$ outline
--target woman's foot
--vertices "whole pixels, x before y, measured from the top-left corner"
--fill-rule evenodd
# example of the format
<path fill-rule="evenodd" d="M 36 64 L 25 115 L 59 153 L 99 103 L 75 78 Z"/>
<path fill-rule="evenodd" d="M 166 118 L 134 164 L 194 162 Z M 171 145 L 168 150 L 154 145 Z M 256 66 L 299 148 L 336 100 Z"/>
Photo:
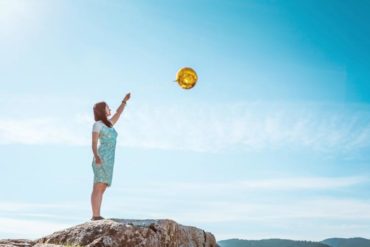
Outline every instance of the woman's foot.
<path fill-rule="evenodd" d="M 103 217 L 99 216 L 94 216 L 90 219 L 93 220 L 100 220 L 105 219 Z"/>

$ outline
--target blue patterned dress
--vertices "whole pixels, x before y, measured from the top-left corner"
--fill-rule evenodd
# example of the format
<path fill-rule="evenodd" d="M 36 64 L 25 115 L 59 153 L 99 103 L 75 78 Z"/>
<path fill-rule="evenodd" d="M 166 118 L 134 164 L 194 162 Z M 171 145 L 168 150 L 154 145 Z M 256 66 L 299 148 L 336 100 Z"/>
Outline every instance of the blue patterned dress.
<path fill-rule="evenodd" d="M 99 136 L 100 145 L 98 147 L 98 154 L 101 159 L 102 163 L 97 165 L 95 162 L 95 157 L 93 157 L 92 163 L 92 167 L 94 174 L 94 184 L 98 182 L 106 183 L 109 188 L 112 182 L 113 170 L 115 157 L 116 139 L 118 134 L 114 127 L 110 128 L 105 125 L 101 120 L 94 122 L 93 128 L 93 132 L 97 132 L 100 133 Z"/>

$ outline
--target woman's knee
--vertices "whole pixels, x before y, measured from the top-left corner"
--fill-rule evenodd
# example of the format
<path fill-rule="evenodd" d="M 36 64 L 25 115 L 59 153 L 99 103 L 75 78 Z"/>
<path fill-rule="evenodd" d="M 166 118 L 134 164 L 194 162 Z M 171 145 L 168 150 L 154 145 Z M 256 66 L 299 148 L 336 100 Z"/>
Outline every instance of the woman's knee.
<path fill-rule="evenodd" d="M 102 193 L 106 190 L 107 184 L 105 183 L 96 183 L 94 186 L 94 191 L 96 191 L 98 193 Z"/>

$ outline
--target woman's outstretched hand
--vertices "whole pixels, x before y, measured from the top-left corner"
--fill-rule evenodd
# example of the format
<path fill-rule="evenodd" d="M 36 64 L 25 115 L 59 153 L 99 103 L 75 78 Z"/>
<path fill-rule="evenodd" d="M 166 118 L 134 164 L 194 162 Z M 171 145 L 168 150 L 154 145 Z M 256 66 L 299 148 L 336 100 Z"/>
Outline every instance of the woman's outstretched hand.
<path fill-rule="evenodd" d="M 127 94 L 126 94 L 125 98 L 124 96 L 124 101 L 128 101 L 130 98 L 130 93 L 129 93 Z"/>

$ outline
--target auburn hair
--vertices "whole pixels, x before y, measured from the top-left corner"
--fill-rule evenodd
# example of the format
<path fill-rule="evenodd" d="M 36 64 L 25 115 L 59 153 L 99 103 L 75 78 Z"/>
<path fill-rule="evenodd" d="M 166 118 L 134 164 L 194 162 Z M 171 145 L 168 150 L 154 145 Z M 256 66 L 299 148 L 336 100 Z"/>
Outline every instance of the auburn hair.
<path fill-rule="evenodd" d="M 93 108 L 94 116 L 95 121 L 99 121 L 100 120 L 108 127 L 112 127 L 113 125 L 108 119 L 106 113 L 106 107 L 107 105 L 105 101 L 101 101 L 101 102 L 96 103 Z"/>

